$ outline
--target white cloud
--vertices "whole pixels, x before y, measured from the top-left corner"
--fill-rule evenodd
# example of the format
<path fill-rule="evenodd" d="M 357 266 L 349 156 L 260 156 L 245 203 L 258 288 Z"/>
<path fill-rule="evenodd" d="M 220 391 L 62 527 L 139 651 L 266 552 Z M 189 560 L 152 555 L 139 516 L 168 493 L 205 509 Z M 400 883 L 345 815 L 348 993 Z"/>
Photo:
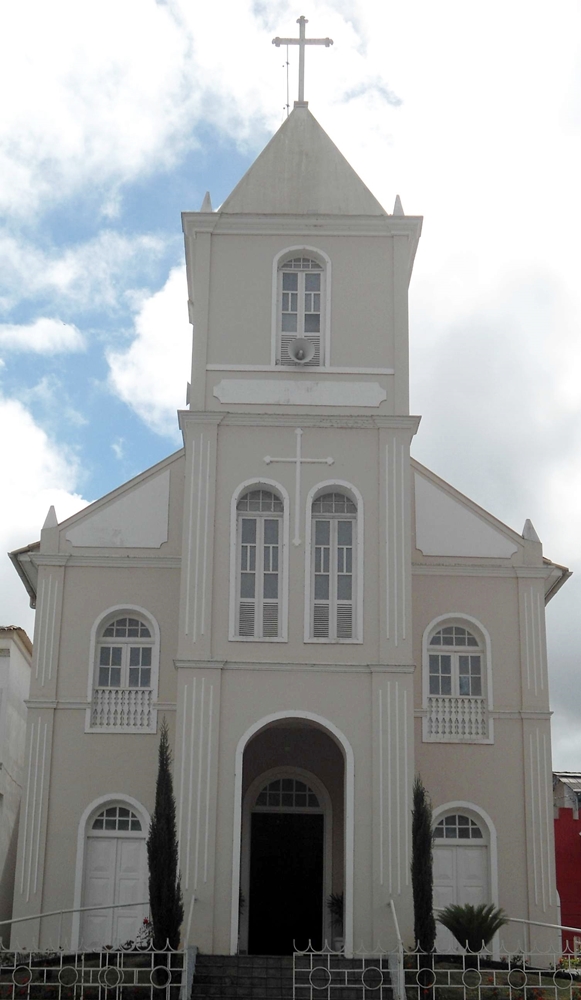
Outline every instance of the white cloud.
<path fill-rule="evenodd" d="M 76 492 L 79 473 L 77 463 L 67 452 L 51 441 L 19 401 L 0 396 L 0 453 L 3 461 L 2 486 L 0 493 L 0 551 L 4 553 L 38 540 L 49 506 L 54 505 L 60 521 L 86 506 L 87 502 Z M 8 558 L 4 556 L 0 561 L 0 590 L 2 597 L 0 616 L 2 623 L 21 625 L 32 635 L 33 616 L 28 606 L 27 594 Z"/>
<path fill-rule="evenodd" d="M 118 352 L 110 351 L 107 356 L 110 368 L 110 382 L 114 392 L 136 412 L 153 431 L 177 439 L 176 409 L 184 407 L 186 387 L 190 374 L 191 358 L 191 329 L 187 317 L 187 288 L 184 267 L 172 269 L 165 285 L 160 291 L 143 301 L 135 320 L 136 337 L 128 350 Z"/>
<path fill-rule="evenodd" d="M 40 250 L 32 243 L 0 231 L 0 309 L 6 312 L 17 303 L 40 294 L 47 294 L 81 308 L 114 307 L 126 294 L 127 283 L 136 269 L 149 267 L 167 248 L 166 242 L 159 237 L 143 234 L 130 238 L 108 230 L 103 230 L 93 239 L 81 244 L 47 251 Z"/>
<path fill-rule="evenodd" d="M 79 351 L 84 349 L 85 345 L 84 339 L 77 327 L 59 320 L 45 317 L 40 317 L 29 325 L 0 324 L 0 346 L 10 350 L 48 354 Z"/>

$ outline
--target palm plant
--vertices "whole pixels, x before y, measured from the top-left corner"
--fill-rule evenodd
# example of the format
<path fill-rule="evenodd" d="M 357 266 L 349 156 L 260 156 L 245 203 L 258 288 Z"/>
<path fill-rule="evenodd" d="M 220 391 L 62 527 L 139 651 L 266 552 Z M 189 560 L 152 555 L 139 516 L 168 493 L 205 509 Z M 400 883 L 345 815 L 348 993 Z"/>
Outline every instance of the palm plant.
<path fill-rule="evenodd" d="M 476 907 L 470 904 L 461 905 L 453 904 L 440 911 L 437 918 L 454 936 L 462 947 L 465 947 L 468 952 L 475 953 L 479 952 L 486 947 L 498 930 L 508 922 L 508 918 L 504 911 L 493 904 L 482 904 Z"/>

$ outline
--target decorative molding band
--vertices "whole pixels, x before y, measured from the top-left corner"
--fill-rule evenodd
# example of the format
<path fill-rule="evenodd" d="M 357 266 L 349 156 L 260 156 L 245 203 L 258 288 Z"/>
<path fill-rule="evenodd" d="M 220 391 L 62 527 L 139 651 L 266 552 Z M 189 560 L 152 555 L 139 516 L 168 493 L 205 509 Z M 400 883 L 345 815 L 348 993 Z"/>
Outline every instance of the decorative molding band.
<path fill-rule="evenodd" d="M 280 215 L 214 213 L 189 213 L 183 213 L 182 225 L 184 232 L 191 236 L 198 232 L 209 232 L 224 235 L 237 235 L 243 233 L 278 235 L 284 236 L 295 235 L 303 240 L 306 233 L 324 234 L 328 236 L 362 235 L 382 237 L 389 236 L 419 236 L 421 225 L 421 217 L 409 216 L 397 217 L 394 229 L 394 215 L 346 215 L 341 217 L 334 215 Z"/>
<path fill-rule="evenodd" d="M 300 417 L 301 427 L 331 428 L 346 429 L 375 428 L 399 429 L 407 430 L 412 437 L 416 432 L 421 418 L 415 416 L 365 415 L 352 416 L 347 414 L 304 414 Z M 223 425 L 257 426 L 264 427 L 291 426 L 295 428 L 297 424 L 297 414 L 277 413 L 225 413 L 221 421 Z"/>
<path fill-rule="evenodd" d="M 425 575 L 448 576 L 506 577 L 516 579 L 519 575 L 516 567 L 509 565 L 487 565 L 465 556 L 467 563 L 463 564 L 457 562 L 461 557 L 454 557 L 455 561 L 425 564 L 412 563 L 412 575 L 417 576 Z M 546 576 L 536 571 L 526 575 L 540 578 Z"/>
<path fill-rule="evenodd" d="M 376 382 L 352 382 L 348 381 L 332 382 L 304 380 L 300 382 L 287 379 L 223 379 L 213 387 L 213 395 L 223 404 L 268 405 L 345 406 L 378 407 L 387 397 L 387 392 Z"/>
<path fill-rule="evenodd" d="M 381 376 L 385 375 L 392 376 L 396 373 L 393 368 L 373 368 L 339 367 L 330 366 L 326 367 L 319 367 L 308 371 L 316 372 L 317 376 L 344 374 L 355 374 Z M 207 364 L 206 371 L 232 371 L 281 373 L 281 365 L 244 365 L 222 364 Z M 292 369 L 285 368 L 284 374 L 287 378 L 292 373 Z M 304 373 L 304 369 L 300 368 L 296 372 L 298 378 Z"/>
<path fill-rule="evenodd" d="M 96 556 L 90 555 L 70 555 L 63 557 L 47 555 L 35 555 L 32 562 L 46 566 L 89 566 L 114 568 L 118 567 L 127 568 L 181 568 L 181 557 L 155 556 L 119 555 L 117 552 L 109 555 Z"/>
<path fill-rule="evenodd" d="M 280 671 L 336 672 L 413 674 L 416 668 L 416 664 L 377 664 L 347 663 L 342 664 L 332 663 L 268 662 L 257 663 L 253 661 L 203 661 L 176 659 L 173 664 L 178 669 L 198 669 L 202 670 L 213 669 L 221 670 Z"/>

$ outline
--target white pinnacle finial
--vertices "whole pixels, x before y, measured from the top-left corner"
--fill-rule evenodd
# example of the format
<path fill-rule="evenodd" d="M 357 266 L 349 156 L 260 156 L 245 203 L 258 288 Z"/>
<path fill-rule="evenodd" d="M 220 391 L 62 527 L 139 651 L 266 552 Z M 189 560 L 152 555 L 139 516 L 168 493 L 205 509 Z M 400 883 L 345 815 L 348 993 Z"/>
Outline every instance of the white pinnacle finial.
<path fill-rule="evenodd" d="M 530 519 L 526 519 L 523 529 L 522 533 L 522 537 L 527 540 L 531 541 L 540 542 L 540 539 Z"/>
<path fill-rule="evenodd" d="M 204 213 L 209 213 L 213 212 L 210 193 L 209 191 L 206 191 L 202 204 L 200 211 Z"/>
<path fill-rule="evenodd" d="M 49 509 L 44 523 L 42 528 L 50 528 L 58 526 L 58 522 L 56 514 L 55 507 L 51 505 Z"/>
<path fill-rule="evenodd" d="M 305 51 L 305 45 L 323 45 L 327 48 L 334 44 L 331 38 L 307 39 L 305 35 L 305 27 L 308 21 L 302 14 L 296 21 L 299 26 L 299 38 L 287 38 L 275 37 L 271 42 L 278 47 L 282 45 L 299 45 L 299 76 L 298 105 L 305 104 L 304 95 Z"/>
<path fill-rule="evenodd" d="M 398 194 L 396 197 L 393 212 L 393 216 L 403 216 L 405 215 L 400 197 Z"/>

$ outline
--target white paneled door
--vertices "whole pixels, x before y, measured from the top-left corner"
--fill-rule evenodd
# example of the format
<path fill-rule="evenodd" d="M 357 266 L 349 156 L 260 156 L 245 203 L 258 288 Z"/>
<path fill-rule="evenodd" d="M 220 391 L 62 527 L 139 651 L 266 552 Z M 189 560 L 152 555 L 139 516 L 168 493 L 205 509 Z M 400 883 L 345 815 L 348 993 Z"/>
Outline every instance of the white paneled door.
<path fill-rule="evenodd" d="M 433 853 L 434 895 L 434 909 L 443 908 L 452 904 L 468 904 L 477 905 L 489 902 L 488 847 L 484 844 L 436 844 Z M 437 932 L 436 947 L 438 951 L 448 953 L 461 951 L 460 946 L 451 933 L 437 922 Z"/>
<path fill-rule="evenodd" d="M 122 903 L 138 903 L 148 898 L 146 845 L 144 837 L 126 837 L 88 836 L 86 844 L 83 906 L 100 906 Z M 83 950 L 110 945 L 116 946 L 135 938 L 147 913 L 147 907 L 136 905 L 121 908 L 87 911 L 83 913 L 81 943 Z"/>

